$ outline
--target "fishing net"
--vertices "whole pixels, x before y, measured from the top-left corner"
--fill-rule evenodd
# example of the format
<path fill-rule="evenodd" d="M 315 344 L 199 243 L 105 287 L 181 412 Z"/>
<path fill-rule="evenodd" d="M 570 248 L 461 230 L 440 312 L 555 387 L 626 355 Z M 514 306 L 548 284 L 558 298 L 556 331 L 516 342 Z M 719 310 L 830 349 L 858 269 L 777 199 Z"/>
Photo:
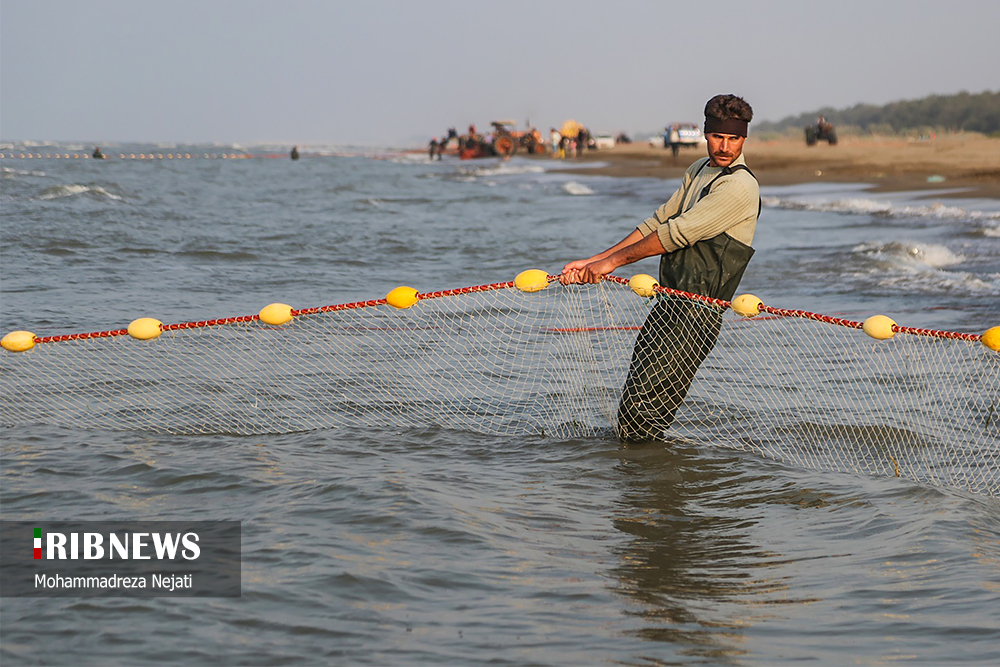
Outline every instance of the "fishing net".
<path fill-rule="evenodd" d="M 8 426 L 42 423 L 89 429 L 134 430 L 173 433 L 267 434 L 349 426 L 376 428 L 439 427 L 505 435 L 567 437 L 594 435 L 636 440 L 664 436 L 741 449 L 798 465 L 866 474 L 893 475 L 1000 496 L 1000 355 L 973 335 L 892 327 L 877 340 L 863 333 L 861 323 L 755 304 L 748 318 L 737 314 L 724 302 L 658 288 L 649 296 L 637 296 L 624 280 L 611 276 L 599 285 L 558 285 L 527 292 L 505 283 L 423 294 L 399 308 L 379 300 L 287 311 L 286 323 L 259 315 L 159 326 L 150 340 L 137 340 L 125 330 L 31 338 L 31 348 L 21 352 L 0 351 L 0 419 Z"/>

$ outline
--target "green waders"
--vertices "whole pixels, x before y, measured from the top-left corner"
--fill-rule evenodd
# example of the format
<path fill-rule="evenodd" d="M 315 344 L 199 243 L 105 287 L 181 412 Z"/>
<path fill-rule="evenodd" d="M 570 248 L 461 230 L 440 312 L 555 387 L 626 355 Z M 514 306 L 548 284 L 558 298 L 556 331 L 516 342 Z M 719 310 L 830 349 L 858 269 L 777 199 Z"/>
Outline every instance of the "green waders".
<path fill-rule="evenodd" d="M 656 303 L 641 329 L 634 348 L 629 371 L 620 399 L 617 433 L 626 442 L 639 442 L 659 438 L 674 420 L 675 414 L 685 398 L 698 369 L 717 341 L 721 328 L 723 311 L 721 307 L 682 297 L 658 295 Z M 662 286 L 726 301 L 731 300 L 755 250 L 723 233 L 661 257 L 659 277 Z M 746 166 L 739 165 L 721 173 L 716 179 Z M 702 190 L 699 199 L 708 193 L 714 180 Z"/>

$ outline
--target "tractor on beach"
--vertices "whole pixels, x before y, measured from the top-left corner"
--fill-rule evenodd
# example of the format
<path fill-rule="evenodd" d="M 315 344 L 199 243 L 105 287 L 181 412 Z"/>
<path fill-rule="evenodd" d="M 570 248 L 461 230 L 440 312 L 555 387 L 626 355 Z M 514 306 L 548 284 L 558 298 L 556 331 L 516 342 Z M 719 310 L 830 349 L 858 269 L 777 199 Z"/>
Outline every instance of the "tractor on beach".
<path fill-rule="evenodd" d="M 826 141 L 831 145 L 836 145 L 838 140 L 834 126 L 821 115 L 817 120 L 816 124 L 805 127 L 806 144 L 811 147 L 820 141 Z"/>
<path fill-rule="evenodd" d="M 508 120 L 491 121 L 492 130 L 491 137 L 485 137 L 474 132 L 474 126 L 470 126 L 470 133 L 460 138 L 460 149 L 459 154 L 461 159 L 470 159 L 489 156 L 510 157 L 520 150 L 524 150 L 530 154 L 543 153 L 546 149 L 546 145 L 536 128 L 529 127 L 522 131 L 516 130 L 516 121 Z"/>

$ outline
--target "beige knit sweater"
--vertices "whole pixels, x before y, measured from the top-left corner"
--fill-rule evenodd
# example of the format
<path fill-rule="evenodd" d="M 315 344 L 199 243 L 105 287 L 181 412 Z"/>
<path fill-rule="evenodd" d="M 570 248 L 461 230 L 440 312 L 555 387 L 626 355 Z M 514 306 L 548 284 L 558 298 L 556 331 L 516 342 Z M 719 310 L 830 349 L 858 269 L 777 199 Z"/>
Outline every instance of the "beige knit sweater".
<path fill-rule="evenodd" d="M 759 207 L 759 185 L 751 174 L 741 169 L 716 181 L 708 195 L 698 200 L 701 191 L 721 172 L 723 168 L 704 165 L 710 159 L 706 157 L 695 162 L 687 169 L 681 186 L 668 201 L 657 209 L 652 217 L 646 219 L 637 228 L 644 237 L 656 232 L 666 252 L 672 252 L 691 245 L 700 240 L 714 237 L 723 232 L 749 246 L 753 241 Z M 743 154 L 733 164 L 746 164 Z"/>

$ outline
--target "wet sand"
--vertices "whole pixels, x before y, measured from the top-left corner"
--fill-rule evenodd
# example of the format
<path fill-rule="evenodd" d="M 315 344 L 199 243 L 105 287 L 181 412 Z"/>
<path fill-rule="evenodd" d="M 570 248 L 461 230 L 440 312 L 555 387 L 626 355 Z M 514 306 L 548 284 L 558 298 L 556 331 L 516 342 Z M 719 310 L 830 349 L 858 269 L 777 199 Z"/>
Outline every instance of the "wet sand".
<path fill-rule="evenodd" d="M 874 192 L 934 190 L 933 197 L 989 198 L 1000 199 L 1000 139 L 974 134 L 954 134 L 921 141 L 911 141 L 895 138 L 844 138 L 836 147 L 824 143 L 809 147 L 804 140 L 757 140 L 751 136 L 744 147 L 747 163 L 763 185 L 785 185 L 812 182 L 841 182 L 870 183 Z M 589 169 L 587 173 L 623 177 L 680 178 L 688 165 L 703 154 L 702 148 L 682 148 L 677 158 L 673 158 L 669 149 L 651 147 L 646 143 L 618 144 L 613 149 L 590 151 L 584 156 L 566 161 L 571 162 L 606 162 L 606 166 Z"/>

